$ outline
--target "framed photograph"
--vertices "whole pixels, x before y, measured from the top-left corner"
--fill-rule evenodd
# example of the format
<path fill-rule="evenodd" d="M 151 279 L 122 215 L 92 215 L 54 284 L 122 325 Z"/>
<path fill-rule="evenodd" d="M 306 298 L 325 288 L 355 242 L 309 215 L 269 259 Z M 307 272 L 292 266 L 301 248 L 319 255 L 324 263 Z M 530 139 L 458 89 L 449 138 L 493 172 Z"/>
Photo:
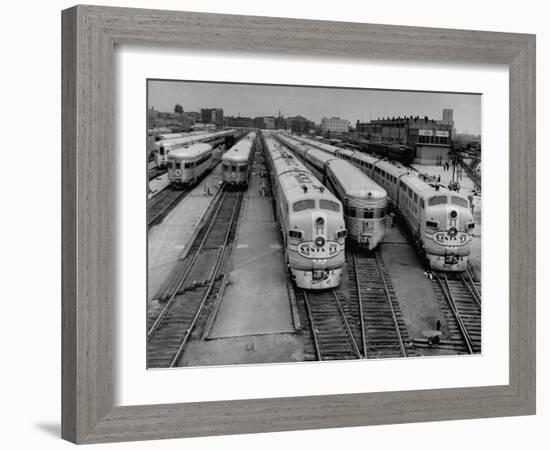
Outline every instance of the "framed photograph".
<path fill-rule="evenodd" d="M 122 441 L 535 414 L 535 39 L 534 35 L 87 6 L 76 6 L 62 12 L 63 150 L 63 300 L 62 436 L 77 443 Z"/>

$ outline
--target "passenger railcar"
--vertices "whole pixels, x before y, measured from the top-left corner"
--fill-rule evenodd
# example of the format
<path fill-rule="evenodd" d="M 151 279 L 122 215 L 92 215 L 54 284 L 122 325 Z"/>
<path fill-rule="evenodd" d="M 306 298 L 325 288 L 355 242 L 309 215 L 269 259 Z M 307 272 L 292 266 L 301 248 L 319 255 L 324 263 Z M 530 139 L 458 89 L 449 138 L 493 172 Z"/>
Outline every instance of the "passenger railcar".
<path fill-rule="evenodd" d="M 466 269 L 471 248 L 472 234 L 475 226 L 468 198 L 464 195 L 447 189 L 437 183 L 429 182 L 416 172 L 399 164 L 379 159 L 374 156 L 348 150 L 336 149 L 335 153 L 338 157 L 351 162 L 385 189 L 395 209 L 404 219 L 419 248 L 425 255 L 432 269 L 444 271 L 460 272 Z M 301 139 L 304 143 L 308 139 Z M 312 145 L 319 143 L 312 141 Z"/>
<path fill-rule="evenodd" d="M 207 143 L 214 147 L 224 142 L 227 137 L 232 136 L 235 132 L 235 130 L 226 130 L 228 131 L 223 131 L 211 133 L 205 133 L 194 135 L 185 136 L 180 138 L 163 141 L 163 140 L 156 142 L 155 159 L 157 167 L 161 167 L 162 168 L 166 166 L 167 156 L 174 149 L 187 147 L 197 143 Z"/>
<path fill-rule="evenodd" d="M 167 157 L 167 165 L 168 179 L 172 188 L 179 188 L 195 184 L 205 172 L 212 168 L 212 164 L 213 148 L 210 144 L 198 143 L 185 148 L 176 149 L 170 152 Z"/>
<path fill-rule="evenodd" d="M 287 149 L 275 141 L 269 134 L 265 139 L 266 158 L 270 176 L 275 205 L 281 228 L 285 250 L 285 259 L 291 274 L 298 287 L 317 290 L 336 287 L 340 284 L 345 258 L 345 246 L 346 232 L 341 202 L 313 176 L 311 172 Z"/>
<path fill-rule="evenodd" d="M 292 150 L 304 163 L 307 168 L 326 186 L 331 190 L 342 203 L 344 207 L 344 217 L 349 240 L 354 244 L 366 249 L 371 250 L 377 246 L 383 238 L 386 232 L 386 217 L 387 195 L 386 191 L 353 164 L 342 160 L 340 156 L 332 155 L 287 136 L 276 135 L 278 139 Z M 349 149 L 346 153 L 353 154 Z"/>
<path fill-rule="evenodd" d="M 251 155 L 255 144 L 256 136 L 256 132 L 251 132 L 232 147 L 221 158 L 223 180 L 225 185 L 235 187 L 243 187 L 248 186 L 250 161 Z"/>
<path fill-rule="evenodd" d="M 408 146 L 397 144 L 393 144 L 389 146 L 388 153 L 388 157 L 391 159 L 399 162 L 406 165 L 410 165 L 414 160 L 415 154 L 414 149 Z"/>
<path fill-rule="evenodd" d="M 154 127 L 148 129 L 148 136 L 156 136 L 160 134 L 168 134 L 172 132 L 172 131 L 170 128 L 166 127 Z"/>
<path fill-rule="evenodd" d="M 207 131 L 191 131 L 189 132 L 178 133 L 160 134 L 155 136 L 155 142 L 169 140 L 178 139 L 190 136 L 202 135 L 207 133 Z"/>

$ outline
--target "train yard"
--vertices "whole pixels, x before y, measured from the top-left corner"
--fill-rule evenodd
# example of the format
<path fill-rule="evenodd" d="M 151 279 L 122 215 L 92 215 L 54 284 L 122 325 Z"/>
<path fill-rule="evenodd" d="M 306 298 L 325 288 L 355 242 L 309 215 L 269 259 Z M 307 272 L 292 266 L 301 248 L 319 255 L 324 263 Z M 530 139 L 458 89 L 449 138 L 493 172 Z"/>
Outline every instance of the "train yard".
<path fill-rule="evenodd" d="M 228 254 L 228 245 L 235 230 L 235 225 L 242 199 L 242 192 L 220 191 L 220 195 L 215 201 L 215 205 L 207 224 L 198 234 L 185 258 L 179 261 L 167 286 L 159 292 L 157 304 L 163 307 L 150 310 L 148 320 L 148 368 L 173 367 L 178 363 L 203 311 L 208 308 L 224 286 L 223 267 Z"/>
<path fill-rule="evenodd" d="M 147 367 L 152 369 L 182 366 L 245 363 L 374 359 L 481 353 L 481 285 L 475 255 L 463 270 L 448 271 L 429 266 L 429 258 L 417 250 L 417 243 L 409 231 L 407 218 L 397 211 L 387 232 L 374 249 L 365 248 L 349 236 L 351 222 L 346 218 L 347 240 L 338 225 L 333 232 L 326 230 L 339 203 L 318 181 L 307 177 L 309 142 L 298 143 L 295 137 L 273 137 L 251 133 L 237 137 L 235 144 L 222 147 L 218 158 L 191 183 L 175 187 L 184 166 L 171 165 L 168 154 L 166 168 L 150 167 L 148 173 L 149 181 L 165 180 L 164 186 L 149 196 L 148 212 L 149 246 L 149 279 L 147 318 Z M 300 182 L 298 193 L 305 198 L 314 193 L 329 206 L 312 224 L 318 235 L 313 246 L 304 247 L 307 238 L 298 234 L 308 229 L 290 215 L 282 220 L 280 206 L 286 192 L 298 192 L 290 184 Z M 303 267 L 304 261 L 319 261 L 319 256 L 311 256 L 316 250 L 342 259 L 331 266 L 313 266 L 311 279 L 288 267 Z M 246 170 L 231 167 L 223 154 L 231 156 L 239 145 L 248 149 Z M 334 173 L 356 174 L 336 162 L 332 162 Z M 297 145 L 304 154 L 295 163 L 292 147 Z M 197 154 L 197 167 L 206 157 Z M 292 258 L 294 254 L 302 256 L 301 263 Z M 481 214 L 473 216 L 478 227 Z M 377 212 L 364 218 L 378 219 Z M 289 234 L 290 223 L 297 231 Z M 349 211 L 341 197 L 345 213 Z M 395 257 L 407 253 L 407 258 Z"/>

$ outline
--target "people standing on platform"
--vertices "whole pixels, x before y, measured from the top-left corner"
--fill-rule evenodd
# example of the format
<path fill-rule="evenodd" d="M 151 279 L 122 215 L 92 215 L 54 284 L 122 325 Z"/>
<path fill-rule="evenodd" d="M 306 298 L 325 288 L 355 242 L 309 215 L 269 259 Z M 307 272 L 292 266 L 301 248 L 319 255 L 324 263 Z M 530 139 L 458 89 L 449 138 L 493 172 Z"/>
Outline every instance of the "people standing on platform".
<path fill-rule="evenodd" d="M 393 228 L 394 218 L 395 214 L 392 212 L 386 216 L 386 224 L 387 228 Z"/>

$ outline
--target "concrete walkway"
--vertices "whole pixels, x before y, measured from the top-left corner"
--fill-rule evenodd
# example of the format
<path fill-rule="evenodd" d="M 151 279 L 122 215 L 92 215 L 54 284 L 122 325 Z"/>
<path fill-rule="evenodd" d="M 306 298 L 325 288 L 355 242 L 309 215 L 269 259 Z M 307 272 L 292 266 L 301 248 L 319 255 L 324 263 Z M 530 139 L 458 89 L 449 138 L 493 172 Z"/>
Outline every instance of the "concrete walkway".
<path fill-rule="evenodd" d="M 181 200 L 179 204 L 166 216 L 162 223 L 151 228 L 148 237 L 148 302 L 152 300 L 169 275 L 178 260 L 191 242 L 200 220 L 211 203 L 220 185 L 221 179 L 221 165 L 218 166 Z M 211 196 L 205 196 L 204 187 L 207 182 L 210 186 Z"/>
<path fill-rule="evenodd" d="M 287 289 L 287 275 L 283 255 L 279 227 L 273 216 L 270 198 L 260 195 L 261 183 L 267 183 L 267 179 L 253 174 L 243 205 L 230 261 L 231 270 L 227 287 L 212 328 L 208 335 L 208 339 L 280 333 L 290 333 L 295 332 Z"/>
<path fill-rule="evenodd" d="M 435 324 L 438 319 L 442 322 L 442 338 L 446 338 L 447 328 L 444 314 L 440 311 L 439 304 L 432 287 L 432 282 L 424 276 L 424 269 L 415 249 L 408 241 L 400 226 L 397 224 L 388 230 L 380 246 L 382 256 L 391 277 L 392 283 L 411 339 L 424 339 L 423 332 L 435 329 Z"/>

